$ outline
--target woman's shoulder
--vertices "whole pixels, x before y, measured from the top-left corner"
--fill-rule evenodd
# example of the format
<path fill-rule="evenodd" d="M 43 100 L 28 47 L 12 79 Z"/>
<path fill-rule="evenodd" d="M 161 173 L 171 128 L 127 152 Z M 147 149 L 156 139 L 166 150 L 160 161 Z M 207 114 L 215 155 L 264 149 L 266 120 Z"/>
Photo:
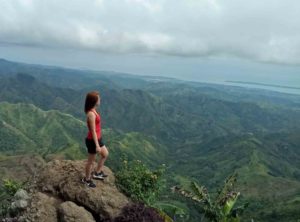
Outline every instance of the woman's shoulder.
<path fill-rule="evenodd" d="M 90 110 L 86 112 L 86 116 L 88 117 L 95 116 L 95 113 L 91 110 Z"/>
<path fill-rule="evenodd" d="M 99 115 L 100 117 L 100 113 L 98 111 L 94 110 L 89 110 L 86 114 L 87 116 L 91 116 L 91 115 L 93 116 L 96 115 L 94 116 Z"/>

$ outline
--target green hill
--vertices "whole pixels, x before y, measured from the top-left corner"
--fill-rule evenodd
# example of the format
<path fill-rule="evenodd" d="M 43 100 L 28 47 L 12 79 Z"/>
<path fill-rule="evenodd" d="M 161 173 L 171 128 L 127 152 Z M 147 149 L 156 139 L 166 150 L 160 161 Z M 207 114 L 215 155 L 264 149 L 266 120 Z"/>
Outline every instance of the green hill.
<path fill-rule="evenodd" d="M 65 148 L 67 146 L 73 144 L 77 144 L 82 146 L 83 142 L 78 139 L 85 133 L 85 127 L 84 123 L 76 119 L 72 116 L 68 114 L 65 114 L 55 110 L 48 111 L 44 111 L 31 104 L 20 103 L 16 104 L 12 104 L 5 102 L 0 102 L 0 121 L 1 126 L 0 131 L 1 138 L 0 143 L 1 144 L 0 148 L 1 152 L 12 155 L 29 152 L 37 152 L 44 155 L 48 153 L 54 153 Z M 80 151 L 84 151 L 82 147 Z"/>
<path fill-rule="evenodd" d="M 300 156 L 299 143 L 300 135 L 299 130 L 294 132 L 267 134 L 263 136 L 246 135 L 242 136 L 238 136 L 234 135 L 202 142 L 198 144 L 192 144 L 184 146 L 173 154 L 167 162 L 171 164 L 170 169 L 172 176 L 173 184 L 177 184 L 184 187 L 188 186 L 190 180 L 196 180 L 213 190 L 218 187 L 227 176 L 234 172 L 238 172 L 238 189 L 242 194 L 242 201 L 249 201 L 250 205 L 245 218 L 254 218 L 260 221 L 263 217 L 265 221 L 269 221 L 275 214 L 280 221 L 291 221 L 286 218 L 299 218 L 300 216 L 297 209 L 299 209 L 300 203 L 296 201 L 300 196 L 300 181 L 299 177 L 300 169 Z M 294 210 L 293 217 L 289 214 Z"/>
<path fill-rule="evenodd" d="M 189 143 L 205 139 L 210 139 L 225 136 L 230 134 L 257 133 L 282 131 L 300 125 L 299 110 L 297 109 L 268 106 L 262 107 L 254 103 L 246 102 L 235 102 L 224 100 L 214 98 L 186 87 L 175 90 L 176 87 L 171 84 L 172 88 L 167 88 L 164 93 L 155 92 L 155 94 L 138 89 L 122 89 L 118 90 L 97 88 L 100 92 L 102 96 L 102 104 L 100 108 L 103 118 L 103 124 L 104 128 L 111 128 L 114 130 L 121 130 L 124 132 L 130 132 L 134 131 L 153 136 L 159 139 L 161 143 L 171 146 L 184 142 Z M 53 87 L 45 84 L 28 75 L 20 74 L 14 77 L 3 78 L 0 83 L 0 101 L 8 101 L 13 103 L 20 102 L 31 103 L 45 110 L 56 109 L 74 116 L 84 121 L 83 104 L 86 91 Z"/>
<path fill-rule="evenodd" d="M 253 218 L 257 221 L 295 221 L 299 219 L 300 197 L 300 96 L 263 91 L 248 90 L 243 88 L 166 80 L 158 78 L 157 82 L 143 77 L 90 73 L 86 71 L 78 71 L 72 76 L 72 70 L 44 67 L 29 66 L 22 71 L 30 74 L 13 75 L 19 72 L 24 65 L 14 69 L 12 64 L 0 65 L 2 74 L 0 85 L 0 101 L 9 101 L 0 103 L 0 150 L 4 167 L 15 160 L 12 155 L 38 153 L 47 159 L 62 156 L 69 158 L 85 158 L 86 153 L 83 141 L 86 131 L 82 109 L 84 96 L 89 89 L 98 89 L 102 96 L 101 111 L 104 129 L 104 140 L 110 149 L 110 157 L 108 163 L 113 168 L 117 168 L 121 156 L 125 155 L 130 159 L 139 159 L 151 165 L 166 162 L 168 186 L 178 185 L 186 187 L 191 180 L 196 180 L 205 185 L 214 192 L 228 175 L 238 171 L 238 189 L 242 192 L 241 202 L 250 201 L 250 206 L 243 220 L 248 221 Z M 191 213 L 190 221 L 199 221 L 199 213 L 189 202 L 170 193 L 168 188 L 162 196 L 162 202 L 183 204 Z M 69 89 L 67 83 L 72 77 L 74 82 Z"/>
<path fill-rule="evenodd" d="M 0 153 L 7 155 L 29 154 L 30 153 L 42 155 L 44 157 L 51 155 L 62 155 L 66 158 L 71 159 L 78 159 L 86 157 L 86 150 L 84 141 L 87 131 L 85 123 L 75 118 L 71 115 L 55 110 L 44 111 L 34 105 L 22 103 L 13 104 L 5 102 L 0 102 Z M 166 147 L 159 143 L 155 137 L 146 136 L 140 133 L 134 132 L 122 133 L 108 129 L 103 129 L 103 137 L 105 142 L 111 149 L 111 162 L 119 163 L 119 158 L 124 154 L 130 159 L 140 157 L 141 160 L 153 164 L 163 161 L 166 151 Z M 160 154 L 157 152 L 159 150 Z"/>
<path fill-rule="evenodd" d="M 46 110 L 56 109 L 65 112 L 70 113 L 78 117 L 83 111 L 82 107 L 78 108 L 84 99 L 84 94 L 80 92 L 67 88 L 51 87 L 46 84 L 39 81 L 34 77 L 30 75 L 26 74 L 18 74 L 8 77 L 0 77 L 0 102 L 5 101 L 13 103 L 30 103 L 43 109 Z"/>

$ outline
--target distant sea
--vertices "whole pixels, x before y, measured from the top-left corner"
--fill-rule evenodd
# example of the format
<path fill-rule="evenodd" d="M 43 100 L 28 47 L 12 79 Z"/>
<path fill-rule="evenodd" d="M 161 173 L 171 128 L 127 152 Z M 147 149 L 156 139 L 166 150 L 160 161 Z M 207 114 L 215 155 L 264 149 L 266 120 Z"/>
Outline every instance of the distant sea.
<path fill-rule="evenodd" d="M 300 86 L 298 87 L 288 86 L 282 85 L 278 85 L 259 83 L 255 82 L 237 81 L 232 81 L 229 80 L 225 81 L 221 84 L 230 85 L 239 86 L 252 88 L 256 88 L 270 90 L 287 93 L 296 94 L 300 95 Z"/>

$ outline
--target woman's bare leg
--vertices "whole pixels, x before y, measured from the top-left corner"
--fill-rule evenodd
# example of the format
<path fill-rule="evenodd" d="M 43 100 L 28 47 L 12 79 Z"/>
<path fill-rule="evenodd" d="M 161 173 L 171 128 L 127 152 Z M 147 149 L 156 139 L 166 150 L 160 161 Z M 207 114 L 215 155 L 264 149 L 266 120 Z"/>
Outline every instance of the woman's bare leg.
<path fill-rule="evenodd" d="M 101 147 L 101 151 L 99 153 L 101 157 L 100 157 L 97 165 L 96 172 L 99 173 L 101 172 L 105 162 L 109 154 L 109 153 L 105 145 Z"/>
<path fill-rule="evenodd" d="M 86 169 L 85 167 L 86 173 L 86 180 L 90 180 L 91 178 L 91 173 L 94 162 L 95 162 L 96 154 L 88 154 L 88 159 L 86 163 Z"/>

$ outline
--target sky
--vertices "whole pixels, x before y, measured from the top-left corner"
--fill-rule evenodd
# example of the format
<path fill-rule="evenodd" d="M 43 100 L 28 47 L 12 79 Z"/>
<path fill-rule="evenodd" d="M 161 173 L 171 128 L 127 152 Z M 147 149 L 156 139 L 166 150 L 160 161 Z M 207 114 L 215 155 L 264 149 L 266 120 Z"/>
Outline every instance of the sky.
<path fill-rule="evenodd" d="M 294 0 L 255 0 L 251 1 L 231 0 L 78 0 L 0 0 L 0 58 L 31 63 L 98 70 L 110 70 L 145 75 L 157 75 L 173 77 L 190 80 L 218 82 L 228 80 L 247 81 L 294 86 L 300 86 L 300 1 Z"/>

